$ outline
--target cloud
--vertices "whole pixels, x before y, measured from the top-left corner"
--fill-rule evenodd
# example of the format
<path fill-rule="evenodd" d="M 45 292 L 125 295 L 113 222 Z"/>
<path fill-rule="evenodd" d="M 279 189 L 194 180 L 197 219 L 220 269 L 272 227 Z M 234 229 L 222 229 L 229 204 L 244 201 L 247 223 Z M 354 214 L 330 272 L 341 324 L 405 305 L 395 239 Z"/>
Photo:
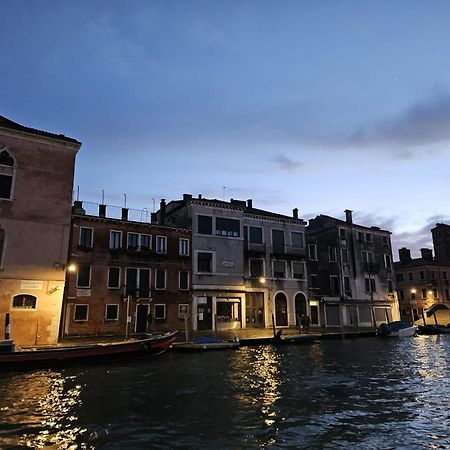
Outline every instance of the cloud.
<path fill-rule="evenodd" d="M 371 124 L 357 128 L 347 135 L 331 139 L 327 144 L 328 146 L 368 148 L 373 147 L 386 147 L 396 150 L 394 157 L 401 159 L 411 159 L 415 157 L 417 151 L 420 147 L 437 145 L 450 142 L 450 93 L 439 92 L 412 105 L 396 117 L 377 121 Z"/>
<path fill-rule="evenodd" d="M 294 172 L 303 167 L 303 163 L 294 160 L 284 155 L 280 154 L 278 154 L 272 158 L 272 161 L 275 162 L 279 169 L 280 169 L 287 172 Z"/>

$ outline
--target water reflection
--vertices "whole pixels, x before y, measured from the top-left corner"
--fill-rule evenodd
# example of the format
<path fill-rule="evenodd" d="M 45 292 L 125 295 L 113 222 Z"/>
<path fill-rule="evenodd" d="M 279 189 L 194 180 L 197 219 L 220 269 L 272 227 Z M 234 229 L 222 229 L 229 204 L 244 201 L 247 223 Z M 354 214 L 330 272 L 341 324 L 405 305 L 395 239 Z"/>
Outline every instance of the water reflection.
<path fill-rule="evenodd" d="M 8 378 L 9 389 L 4 384 L 0 390 L 2 423 L 0 434 L 1 440 L 8 445 L 18 445 L 30 448 L 42 448 L 46 446 L 56 446 L 61 449 L 68 449 L 77 448 L 76 441 L 87 430 L 77 425 L 78 417 L 76 411 L 82 404 L 80 397 L 82 390 L 82 386 L 76 382 L 76 376 L 69 376 L 60 371 L 37 371 L 32 373 L 16 374 Z"/>

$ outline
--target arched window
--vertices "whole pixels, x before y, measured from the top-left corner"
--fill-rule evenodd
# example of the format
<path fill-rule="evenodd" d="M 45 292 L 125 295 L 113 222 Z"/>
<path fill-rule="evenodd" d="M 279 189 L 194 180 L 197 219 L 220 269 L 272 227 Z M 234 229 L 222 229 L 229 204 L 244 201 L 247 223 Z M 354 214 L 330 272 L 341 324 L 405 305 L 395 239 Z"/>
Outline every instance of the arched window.
<path fill-rule="evenodd" d="M 4 149 L 0 153 L 0 199 L 5 199 L 9 200 L 12 196 L 13 177 L 14 171 L 14 161 L 11 155 Z"/>
<path fill-rule="evenodd" d="M 20 294 L 13 297 L 13 301 L 12 306 L 15 309 L 36 309 L 37 298 L 35 296 L 27 294 Z"/>

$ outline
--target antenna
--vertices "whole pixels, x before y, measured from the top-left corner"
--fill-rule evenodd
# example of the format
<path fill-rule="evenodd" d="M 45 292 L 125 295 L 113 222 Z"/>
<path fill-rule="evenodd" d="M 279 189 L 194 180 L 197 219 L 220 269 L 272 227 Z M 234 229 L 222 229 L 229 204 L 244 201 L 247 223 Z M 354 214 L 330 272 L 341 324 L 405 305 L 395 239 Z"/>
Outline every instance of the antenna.
<path fill-rule="evenodd" d="M 79 185 L 77 185 L 77 201 L 79 201 L 79 196 L 80 190 Z"/>
<path fill-rule="evenodd" d="M 123 196 L 124 194 L 124 208 L 126 208 L 127 198 L 126 194 L 124 192 Z"/>
<path fill-rule="evenodd" d="M 103 189 L 101 190 L 102 194 L 102 204 L 104 204 L 104 190 Z"/>

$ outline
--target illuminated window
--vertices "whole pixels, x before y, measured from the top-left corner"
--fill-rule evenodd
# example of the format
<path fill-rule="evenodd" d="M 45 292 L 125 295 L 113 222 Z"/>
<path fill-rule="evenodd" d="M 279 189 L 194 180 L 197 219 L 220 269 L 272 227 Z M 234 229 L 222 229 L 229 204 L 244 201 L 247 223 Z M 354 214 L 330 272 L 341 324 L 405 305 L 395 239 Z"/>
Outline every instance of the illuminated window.
<path fill-rule="evenodd" d="M 37 298 L 34 296 L 26 294 L 20 294 L 22 295 L 17 295 L 13 297 L 12 307 L 15 309 L 36 309 Z"/>

